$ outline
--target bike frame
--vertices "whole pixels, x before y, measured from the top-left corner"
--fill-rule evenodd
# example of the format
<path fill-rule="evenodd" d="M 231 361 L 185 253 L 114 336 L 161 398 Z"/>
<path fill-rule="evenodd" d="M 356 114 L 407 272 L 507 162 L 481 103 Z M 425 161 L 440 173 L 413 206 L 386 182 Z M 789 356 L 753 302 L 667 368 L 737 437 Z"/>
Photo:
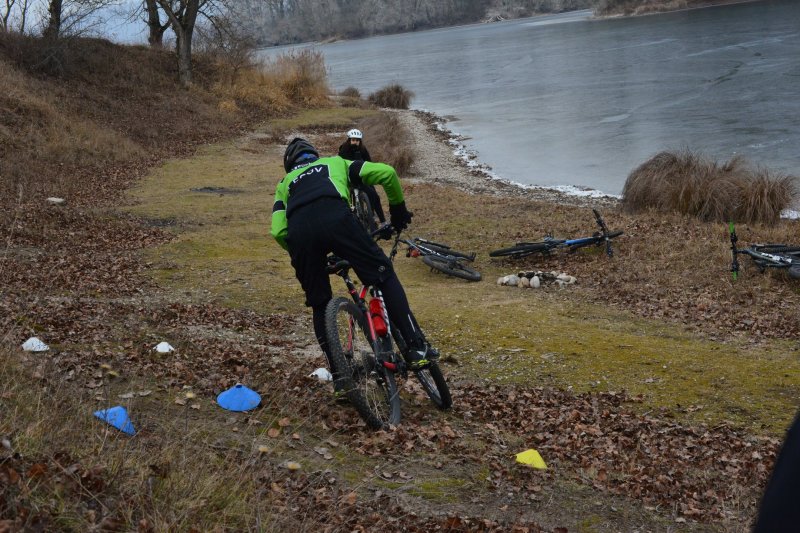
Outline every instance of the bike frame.
<path fill-rule="evenodd" d="M 776 247 L 781 245 L 752 244 L 749 248 L 741 249 L 737 248 L 738 237 L 737 237 L 733 223 L 729 222 L 729 228 L 732 256 L 731 270 L 734 280 L 738 279 L 738 274 L 740 267 L 738 260 L 738 254 L 750 256 L 758 268 L 762 272 L 768 268 L 792 268 L 796 266 L 800 266 L 800 256 L 798 252 L 778 253 L 770 253 L 762 251 L 758 248 L 771 247 Z"/>
<path fill-rule="evenodd" d="M 368 293 L 380 302 L 381 316 L 386 326 L 387 330 L 386 337 L 392 339 L 392 329 L 384 299 L 381 291 L 377 287 L 364 285 L 358 288 L 349 275 L 349 265 L 340 268 L 333 273 L 342 278 L 351 297 L 366 318 L 369 329 L 370 342 L 372 343 L 376 353 L 383 357 L 385 350 L 381 349 L 380 340 L 383 336 L 378 336 L 373 314 L 368 307 L 366 298 Z M 386 360 L 381 357 L 379 361 L 383 367 L 392 372 L 396 372 L 401 369 L 395 359 L 391 351 L 391 360 Z"/>

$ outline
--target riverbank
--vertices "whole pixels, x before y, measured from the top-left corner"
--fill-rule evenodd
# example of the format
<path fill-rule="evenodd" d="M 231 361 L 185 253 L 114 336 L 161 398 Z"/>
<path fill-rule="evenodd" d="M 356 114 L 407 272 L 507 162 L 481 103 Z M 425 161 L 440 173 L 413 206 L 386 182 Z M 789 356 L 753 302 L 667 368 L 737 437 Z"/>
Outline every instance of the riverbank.
<path fill-rule="evenodd" d="M 599 18 L 608 18 L 628 16 L 639 16 L 694 9 L 700 9 L 730 5 L 759 2 L 763 0 L 655 0 L 644 4 L 627 2 L 617 2 L 618 7 L 612 7 L 606 11 L 595 15 Z"/>
<path fill-rule="evenodd" d="M 412 172 L 418 175 L 426 175 L 435 183 L 451 186 L 470 193 L 495 195 L 577 206 L 618 206 L 618 198 L 588 189 L 584 191 L 574 187 L 550 188 L 526 185 L 513 182 L 496 175 L 489 166 L 480 162 L 475 154 L 469 151 L 463 143 L 462 137 L 448 129 L 444 119 L 432 113 L 423 111 L 410 111 L 399 114 L 404 125 L 409 131 L 414 141 L 413 148 L 418 157 Z"/>

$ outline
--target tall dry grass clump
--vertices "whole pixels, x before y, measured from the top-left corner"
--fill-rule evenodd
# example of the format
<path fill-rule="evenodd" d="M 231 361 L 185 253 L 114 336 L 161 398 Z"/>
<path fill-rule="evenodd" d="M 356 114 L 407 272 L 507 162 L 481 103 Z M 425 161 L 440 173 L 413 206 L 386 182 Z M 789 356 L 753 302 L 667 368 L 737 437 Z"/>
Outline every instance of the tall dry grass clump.
<path fill-rule="evenodd" d="M 380 107 L 394 109 L 408 109 L 411 101 L 414 97 L 414 93 L 398 84 L 393 84 L 384 87 L 369 95 L 368 100 L 371 104 Z"/>
<path fill-rule="evenodd" d="M 329 103 L 329 89 L 327 81 L 327 74 L 322 53 L 315 50 L 305 49 L 299 51 L 286 53 L 279 56 L 271 63 L 265 66 L 266 70 L 277 77 L 280 87 L 292 103 L 308 106 L 317 106 Z"/>
<path fill-rule="evenodd" d="M 753 170 L 740 156 L 722 164 L 686 150 L 681 152 L 661 152 L 635 169 L 627 178 L 623 191 L 623 207 L 631 213 L 649 209 L 692 215 L 706 221 L 726 221 L 774 223 L 778 220 L 782 211 L 790 207 L 797 197 L 796 178 L 784 175 L 772 176 L 766 169 Z"/>
<path fill-rule="evenodd" d="M 217 63 L 217 72 L 224 73 L 214 86 L 215 93 L 224 99 L 228 106 L 235 102 L 241 105 L 266 108 L 273 114 L 281 114 L 296 106 L 316 107 L 329 103 L 327 76 L 323 57 L 320 52 L 309 50 L 302 50 L 281 55 L 260 65 L 255 63 L 245 65 L 228 66 L 223 63 Z"/>
<path fill-rule="evenodd" d="M 373 160 L 387 163 L 394 167 L 401 176 L 408 173 L 415 159 L 414 151 L 412 147 L 411 134 L 402 124 L 395 113 L 389 112 L 384 112 L 377 115 L 370 116 L 361 122 L 360 127 L 364 133 L 366 143 L 371 153 Z"/>

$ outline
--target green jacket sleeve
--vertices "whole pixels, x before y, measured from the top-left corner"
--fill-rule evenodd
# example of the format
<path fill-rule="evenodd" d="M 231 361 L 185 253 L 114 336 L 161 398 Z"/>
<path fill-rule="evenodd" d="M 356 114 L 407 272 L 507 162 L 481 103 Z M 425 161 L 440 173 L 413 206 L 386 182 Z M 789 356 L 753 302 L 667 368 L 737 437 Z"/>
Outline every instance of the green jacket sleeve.
<path fill-rule="evenodd" d="M 397 173 L 393 167 L 387 164 L 382 163 L 364 162 L 359 172 L 359 176 L 363 182 L 369 185 L 381 185 L 385 191 L 390 205 L 396 205 L 404 202 L 404 197 Z"/>
<path fill-rule="evenodd" d="M 278 185 L 275 196 L 275 200 L 273 205 L 271 225 L 271 235 L 278 243 L 282 247 L 286 250 L 288 250 L 286 239 L 288 231 L 288 227 L 286 215 L 286 205 L 288 197 L 287 186 L 284 179 Z"/>

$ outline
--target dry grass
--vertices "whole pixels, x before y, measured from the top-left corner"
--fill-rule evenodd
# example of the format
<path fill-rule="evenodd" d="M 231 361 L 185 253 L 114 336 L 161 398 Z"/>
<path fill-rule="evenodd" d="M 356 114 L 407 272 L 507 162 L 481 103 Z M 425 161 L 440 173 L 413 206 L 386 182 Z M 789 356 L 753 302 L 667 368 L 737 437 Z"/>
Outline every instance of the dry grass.
<path fill-rule="evenodd" d="M 350 86 L 340 92 L 340 95 L 346 97 L 359 99 L 362 97 L 360 92 L 356 87 Z"/>
<path fill-rule="evenodd" d="M 382 88 L 368 96 L 368 101 L 372 104 L 379 107 L 394 109 L 408 109 L 411 101 L 414 97 L 414 93 L 398 84 L 393 84 Z"/>
<path fill-rule="evenodd" d="M 386 112 L 375 115 L 363 119 L 359 125 L 368 141 L 367 145 L 374 160 L 384 162 L 393 166 L 401 176 L 407 174 L 413 164 L 415 155 L 411 145 L 410 134 L 394 113 Z"/>
<path fill-rule="evenodd" d="M 329 91 L 323 55 L 320 51 L 306 49 L 281 55 L 265 65 L 265 69 L 279 80 L 279 86 L 291 102 L 307 107 L 315 107 L 329 103 Z"/>
<path fill-rule="evenodd" d="M 623 207 L 630 212 L 640 212 L 650 209 L 665 212 L 674 212 L 697 217 L 705 221 L 724 221 L 776 223 L 782 211 L 792 206 L 797 196 L 796 177 L 781 175 L 772 175 L 765 169 L 752 170 L 742 158 L 736 157 L 721 165 L 696 153 L 687 150 L 679 153 L 661 152 L 634 170 L 627 179 L 623 191 Z"/>
<path fill-rule="evenodd" d="M 43 40 L 0 32 L 0 154 L 0 203 L 22 195 L 26 201 L 38 201 L 47 196 L 62 196 L 75 201 L 88 181 L 96 185 L 95 190 L 115 196 L 127 176 L 137 172 L 138 162 L 156 159 L 159 154 L 172 156 L 198 142 L 215 139 L 246 123 L 329 102 L 324 61 L 320 53 L 308 51 L 280 57 L 263 67 L 248 63 L 225 64 L 218 55 L 197 55 L 195 62 L 195 84 L 189 92 L 178 87 L 174 57 L 171 52 L 136 46 L 121 46 L 99 39 L 75 39 L 60 41 L 57 46 Z M 80 174 L 84 183 L 74 178 Z"/>

